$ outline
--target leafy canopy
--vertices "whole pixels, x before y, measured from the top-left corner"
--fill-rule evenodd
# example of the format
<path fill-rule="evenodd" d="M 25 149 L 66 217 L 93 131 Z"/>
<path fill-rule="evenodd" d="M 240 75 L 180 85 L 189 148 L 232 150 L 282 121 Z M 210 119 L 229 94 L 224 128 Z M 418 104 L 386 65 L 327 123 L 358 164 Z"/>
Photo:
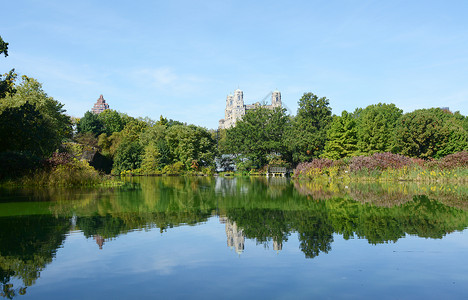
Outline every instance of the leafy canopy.
<path fill-rule="evenodd" d="M 284 144 L 285 131 L 289 123 L 289 119 L 285 113 L 287 111 L 283 108 L 277 107 L 273 109 L 269 109 L 263 106 L 259 106 L 258 108 L 247 111 L 242 120 L 237 121 L 236 126 L 231 128 L 226 131 L 226 146 L 229 151 L 234 154 L 240 154 L 245 157 L 250 159 L 254 167 L 260 168 L 267 163 L 267 155 L 273 153 L 278 153 L 280 154 L 285 152 L 285 142 Z"/>
<path fill-rule="evenodd" d="M 319 98 L 316 94 L 310 93 L 304 93 L 298 103 L 298 109 L 297 114 L 293 121 L 291 129 L 288 135 L 288 140 L 289 150 L 292 154 L 292 158 L 295 163 L 304 161 L 308 161 L 319 156 L 323 152 L 325 144 L 327 130 L 332 118 L 331 108 L 329 105 L 329 100 L 325 97 Z"/>

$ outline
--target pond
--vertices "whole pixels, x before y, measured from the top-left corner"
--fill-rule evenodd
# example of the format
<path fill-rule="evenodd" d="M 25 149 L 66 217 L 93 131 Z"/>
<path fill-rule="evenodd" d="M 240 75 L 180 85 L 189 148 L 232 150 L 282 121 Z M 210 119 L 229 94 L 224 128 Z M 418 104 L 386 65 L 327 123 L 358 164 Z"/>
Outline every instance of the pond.
<path fill-rule="evenodd" d="M 468 253 L 468 186 L 400 184 L 348 184 L 330 183 L 323 185 L 280 178 L 141 177 L 127 179 L 122 187 L 99 189 L 0 189 L 0 293 L 4 298 L 35 299 L 238 299 L 245 298 L 294 299 L 327 298 L 438 299 L 442 298 L 461 299 L 468 295 L 468 267 L 465 260 Z"/>

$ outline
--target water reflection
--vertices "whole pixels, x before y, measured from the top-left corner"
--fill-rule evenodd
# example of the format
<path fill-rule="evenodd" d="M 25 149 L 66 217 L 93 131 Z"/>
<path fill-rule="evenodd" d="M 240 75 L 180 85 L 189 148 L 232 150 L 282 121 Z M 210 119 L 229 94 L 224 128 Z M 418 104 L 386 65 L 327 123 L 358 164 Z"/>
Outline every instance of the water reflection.
<path fill-rule="evenodd" d="M 10 298 L 27 293 L 27 287 L 33 285 L 44 268 L 52 262 L 56 252 L 70 231 L 80 231 L 86 238 L 94 240 L 100 250 L 108 243 L 129 231 L 144 229 L 157 229 L 164 235 L 171 228 L 184 225 L 192 226 L 206 222 L 213 216 L 219 216 L 219 220 L 225 227 L 227 246 L 240 254 L 244 252 L 246 239 L 251 239 L 275 251 L 281 251 L 293 232 L 298 235 L 300 249 L 306 258 L 313 258 L 332 250 L 334 235 L 339 234 L 345 239 L 358 238 L 365 239 L 371 244 L 395 242 L 409 234 L 427 238 L 441 238 L 450 232 L 464 230 L 468 225 L 468 188 L 464 186 L 400 184 L 337 184 L 319 185 L 312 183 L 294 183 L 284 178 L 224 178 L 147 177 L 141 178 L 129 178 L 123 187 L 110 189 L 81 189 L 77 190 L 55 189 L 32 189 L 2 190 L 0 200 L 0 278 L 3 297 Z M 13 278 L 19 278 L 22 282 L 13 284 Z"/>
<path fill-rule="evenodd" d="M 68 231 L 70 230 L 70 220 L 65 217 L 47 215 L 33 216 L 0 217 L 0 280 L 2 287 L 1 296 L 11 299 L 17 295 L 22 295 L 26 294 L 27 287 L 33 285 L 39 277 L 41 272 L 53 259 L 57 250 L 62 244 Z M 21 279 L 21 283 L 15 286 L 11 281 L 15 277 Z"/>

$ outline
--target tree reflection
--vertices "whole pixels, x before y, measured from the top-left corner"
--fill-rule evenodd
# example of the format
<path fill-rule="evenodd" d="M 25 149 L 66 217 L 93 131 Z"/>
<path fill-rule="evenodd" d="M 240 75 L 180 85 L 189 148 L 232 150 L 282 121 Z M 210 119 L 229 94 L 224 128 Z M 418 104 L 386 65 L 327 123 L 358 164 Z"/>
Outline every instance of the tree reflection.
<path fill-rule="evenodd" d="M 26 293 L 26 287 L 33 285 L 46 265 L 52 262 L 57 250 L 65 239 L 65 234 L 70 230 L 70 222 L 68 218 L 41 215 L 41 216 L 0 217 L 0 281 L 2 285 L 2 296 L 10 299 L 18 295 L 22 295 Z M 14 276 L 22 280 L 23 286 L 15 287 L 11 281 Z"/>
<path fill-rule="evenodd" d="M 365 239 L 372 244 L 394 242 L 408 234 L 429 238 L 441 238 L 448 233 L 458 230 L 464 230 L 468 225 L 468 211 L 466 201 L 467 189 L 451 186 L 438 187 L 428 186 L 357 184 L 346 186 L 334 183 L 324 185 L 296 183 L 286 180 L 243 178 L 146 177 L 142 178 L 130 178 L 123 187 L 109 189 L 51 190 L 29 190 L 10 191 L 4 194 L 0 204 L 0 270 L 1 296 L 11 298 L 26 293 L 26 288 L 34 284 L 40 273 L 53 259 L 69 230 L 79 230 L 88 238 L 93 238 L 101 249 L 109 241 L 132 230 L 158 228 L 162 234 L 175 226 L 194 225 L 207 221 L 211 216 L 220 216 L 220 222 L 226 224 L 227 245 L 236 249 L 240 254 L 244 249 L 245 239 L 253 239 L 267 247 L 273 243 L 273 250 L 280 251 L 293 233 L 297 233 L 301 250 L 306 258 L 313 258 L 332 249 L 334 234 L 340 234 L 344 239 L 357 238 Z M 19 287 L 12 284 L 12 278 L 20 278 L 23 284 Z M 18 197 L 23 201 L 14 202 Z"/>

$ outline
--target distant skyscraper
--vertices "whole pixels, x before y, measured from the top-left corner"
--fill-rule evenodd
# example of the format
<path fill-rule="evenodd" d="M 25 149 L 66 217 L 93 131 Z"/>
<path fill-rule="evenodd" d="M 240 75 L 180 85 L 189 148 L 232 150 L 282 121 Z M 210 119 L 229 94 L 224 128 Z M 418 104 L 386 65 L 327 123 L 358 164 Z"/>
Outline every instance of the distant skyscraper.
<path fill-rule="evenodd" d="M 104 111 L 105 110 L 109 109 L 109 104 L 106 103 L 104 98 L 103 97 L 102 93 L 99 98 L 92 108 L 92 112 L 96 114 L 98 114 Z"/>

